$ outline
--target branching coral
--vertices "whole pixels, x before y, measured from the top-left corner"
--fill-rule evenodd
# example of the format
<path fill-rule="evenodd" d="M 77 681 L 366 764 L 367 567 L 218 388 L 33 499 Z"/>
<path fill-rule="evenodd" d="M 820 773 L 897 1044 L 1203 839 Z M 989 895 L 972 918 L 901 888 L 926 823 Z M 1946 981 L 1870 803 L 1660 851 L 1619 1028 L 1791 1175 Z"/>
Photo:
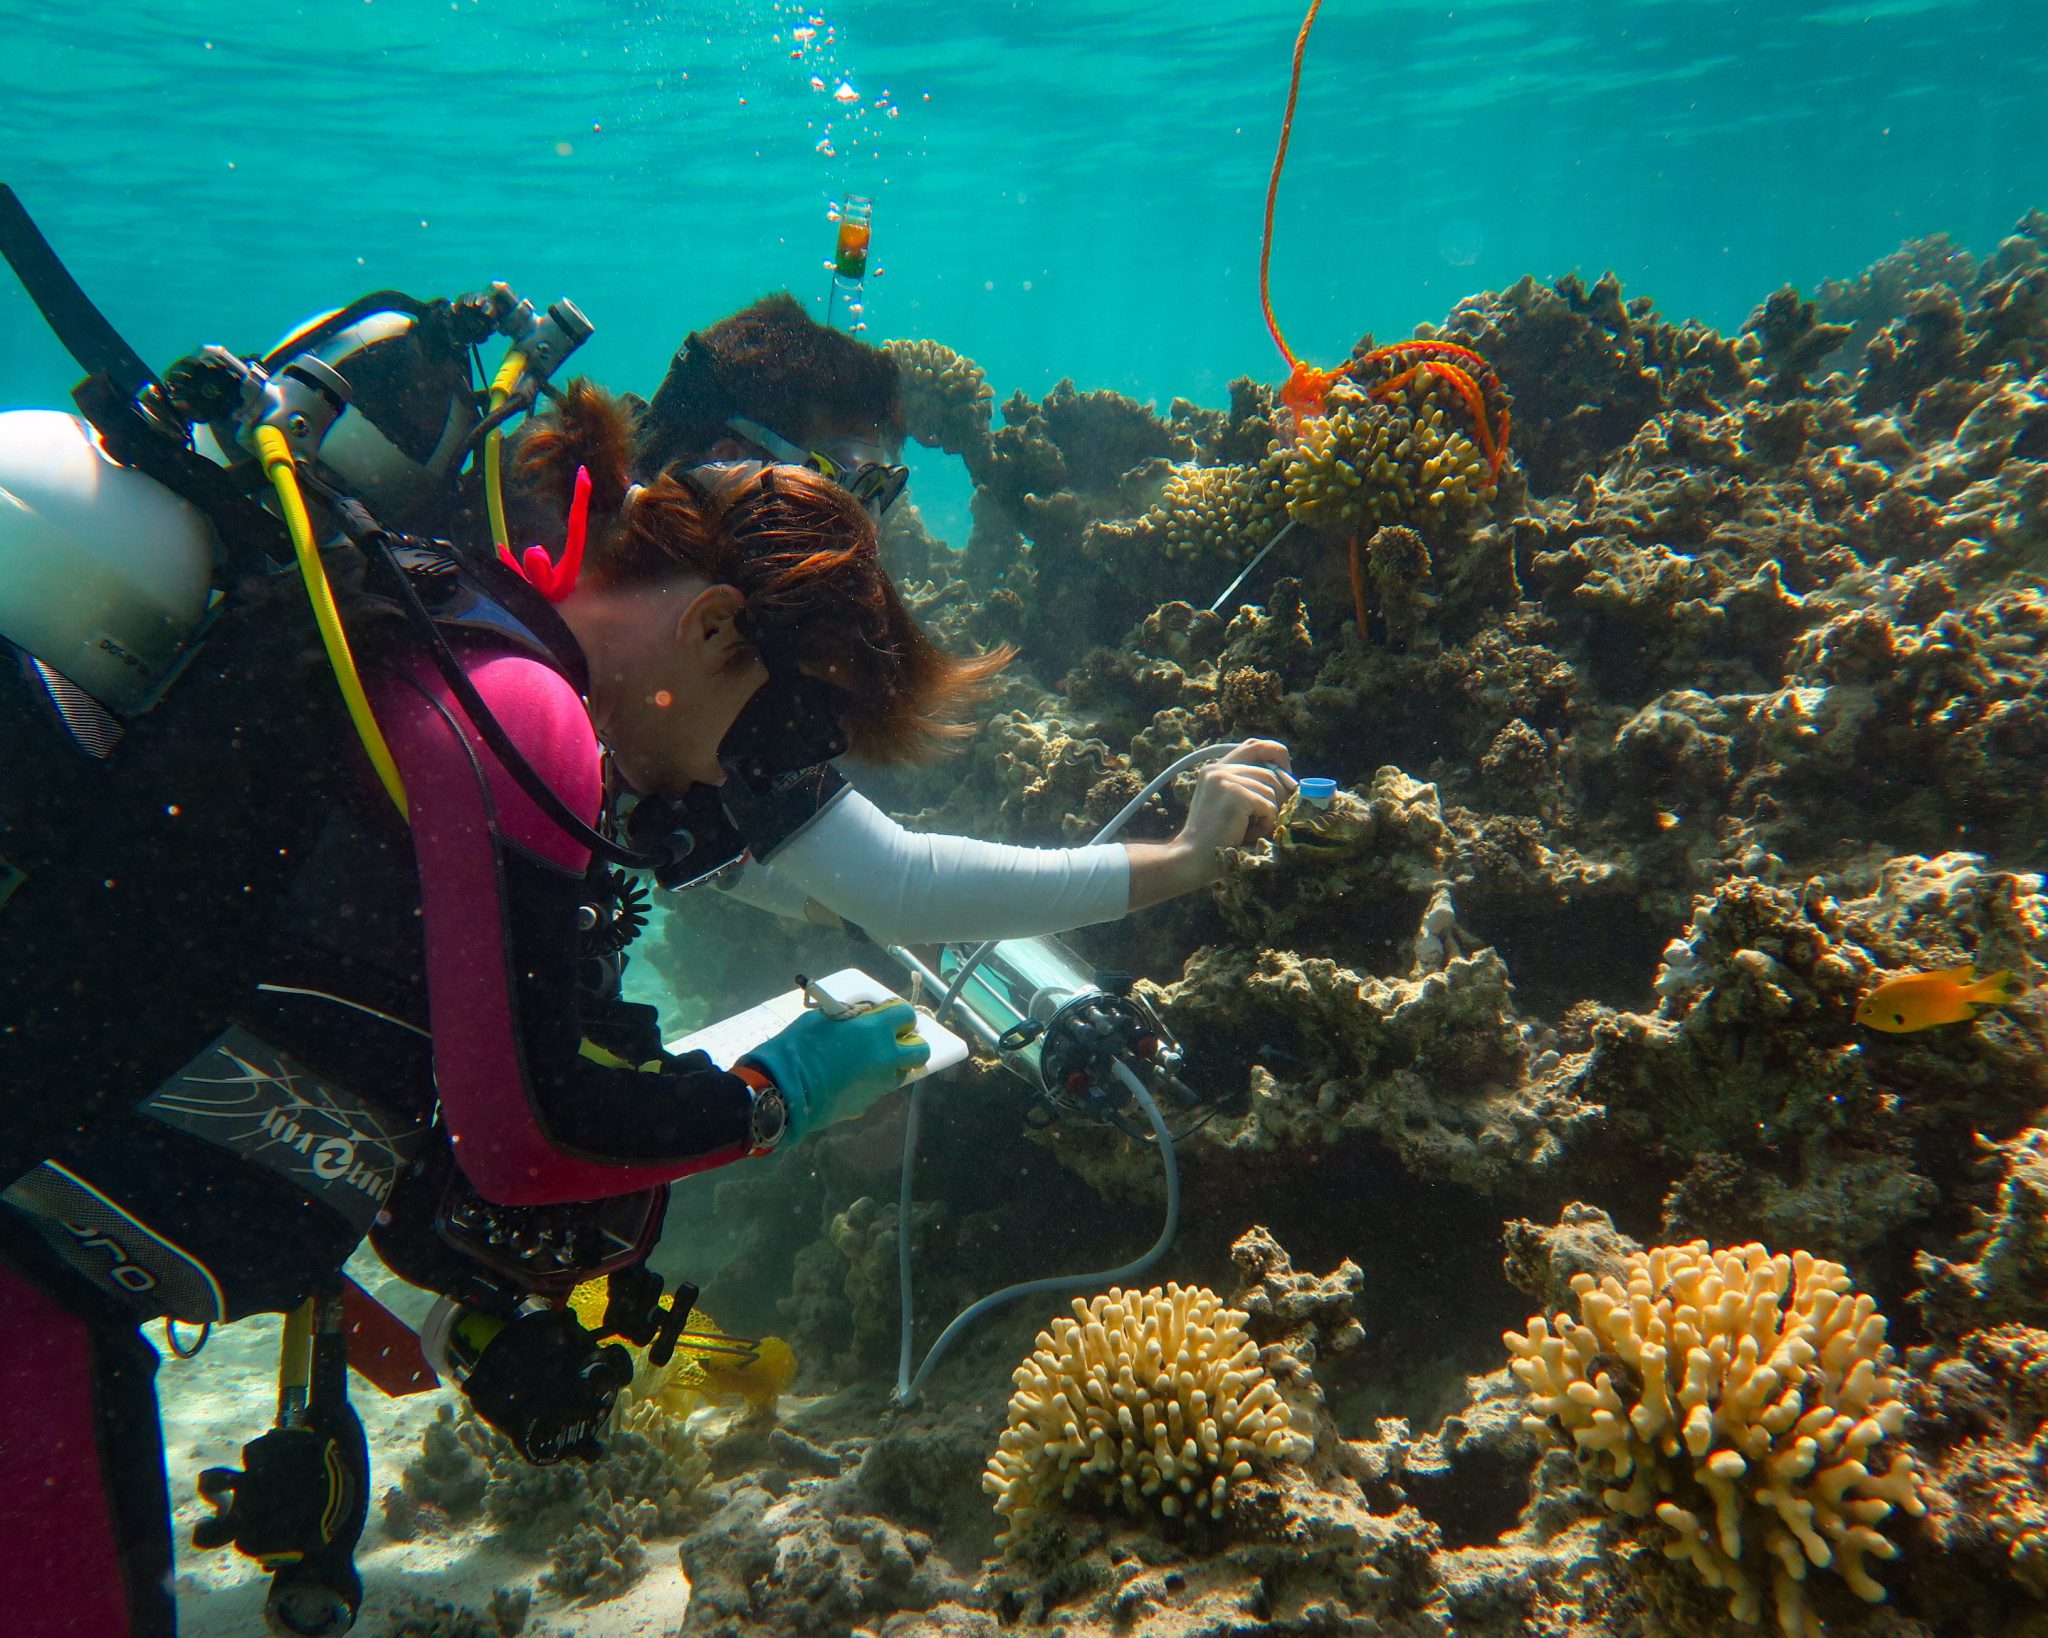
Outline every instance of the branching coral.
<path fill-rule="evenodd" d="M 1136 522 L 1101 522 L 1087 529 L 1082 549 L 1128 585 L 1156 598 L 1185 594 L 1206 602 L 1216 586 L 1271 536 L 1280 511 L 1277 466 L 1179 464 L 1168 468 L 1157 500 Z"/>
<path fill-rule="evenodd" d="M 1908 1415 L 1876 1302 L 1855 1290 L 1844 1268 L 1803 1253 L 1773 1255 L 1760 1245 L 1717 1251 L 1700 1241 L 1630 1254 L 1622 1278 L 1573 1277 L 1582 1320 L 1533 1318 L 1527 1335 L 1507 1333 L 1514 1371 L 1533 1396 L 1530 1427 L 1567 1440 L 1604 1505 L 1632 1519 L 1655 1519 L 1667 1532 L 1664 1555 L 1689 1562 L 1707 1585 L 1727 1591 L 1736 1621 L 1755 1625 L 1762 1611 L 1761 1561 L 1767 1554 L 1777 1622 L 1787 1638 L 1812 1638 L 1824 1630 L 1805 1593 L 1808 1568 L 1833 1568 L 1856 1596 L 1874 1604 L 1886 1596 L 1865 1560 L 1894 1558 L 1899 1549 L 1876 1528 L 1896 1510 L 1918 1517 L 1925 1510 L 1912 1455 L 1896 1448 L 1880 1472 L 1875 1453 L 1903 1432 Z"/>
<path fill-rule="evenodd" d="M 1246 1313 L 1226 1307 L 1212 1290 L 1171 1285 L 1142 1292 L 1113 1291 L 1083 1303 L 1038 1334 L 1035 1351 L 1014 1374 L 1007 1426 L 982 1481 L 1007 1522 L 999 1542 L 1014 1546 L 1051 1506 L 1092 1490 L 1100 1501 L 1177 1518 L 1185 1510 L 1224 1518 L 1232 1485 L 1250 1479 L 1260 1465 L 1305 1459 L 1312 1441 L 1297 1430 L 1245 1327 Z"/>
<path fill-rule="evenodd" d="M 975 362 L 936 340 L 899 340 L 886 343 L 885 350 L 898 365 L 907 431 L 921 444 L 958 455 L 979 454 L 988 441 L 994 395 L 984 372 Z"/>
<path fill-rule="evenodd" d="M 1328 414 L 1303 421 L 1284 461 L 1282 480 L 1288 513 L 1294 520 L 1337 534 L 1367 525 L 1455 522 L 1493 498 L 1494 486 L 1487 457 L 1447 414 L 1448 390 L 1432 380 L 1405 382 L 1381 402 L 1341 388 Z"/>
<path fill-rule="evenodd" d="M 1497 480 L 1507 452 L 1511 413 L 1506 391 L 1490 363 L 1473 349 L 1429 337 L 1366 350 L 1355 358 L 1349 372 L 1353 379 L 1366 383 L 1369 396 L 1380 403 L 1405 392 L 1425 392 L 1441 387 L 1461 401 L 1470 419 L 1471 436 L 1487 459 L 1489 483 Z"/>

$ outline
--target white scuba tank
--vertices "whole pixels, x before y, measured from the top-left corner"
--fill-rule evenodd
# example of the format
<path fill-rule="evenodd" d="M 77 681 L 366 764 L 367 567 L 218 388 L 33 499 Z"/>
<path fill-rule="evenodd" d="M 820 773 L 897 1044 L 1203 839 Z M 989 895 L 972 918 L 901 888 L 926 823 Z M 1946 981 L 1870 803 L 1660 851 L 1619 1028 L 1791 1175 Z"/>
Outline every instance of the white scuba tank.
<path fill-rule="evenodd" d="M 205 615 L 217 542 L 203 513 L 154 480 L 111 459 L 85 420 L 53 410 L 0 412 L 0 633 L 118 713 L 132 713 L 146 705 Z"/>

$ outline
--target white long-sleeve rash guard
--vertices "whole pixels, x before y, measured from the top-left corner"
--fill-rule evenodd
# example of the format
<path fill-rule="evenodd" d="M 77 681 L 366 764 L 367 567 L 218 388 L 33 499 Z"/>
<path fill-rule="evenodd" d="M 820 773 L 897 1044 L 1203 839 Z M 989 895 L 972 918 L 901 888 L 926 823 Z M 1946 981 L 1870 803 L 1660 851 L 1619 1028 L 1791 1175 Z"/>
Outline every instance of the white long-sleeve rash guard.
<path fill-rule="evenodd" d="M 937 943 L 1050 934 L 1123 917 L 1129 906 L 1130 868 L 1125 847 L 1115 843 L 1060 849 L 1013 846 L 959 836 L 918 834 L 907 830 L 850 787 L 774 853 L 772 865 L 751 859 L 721 888 L 739 900 L 784 916 L 803 917 L 808 898 L 883 943 Z"/>

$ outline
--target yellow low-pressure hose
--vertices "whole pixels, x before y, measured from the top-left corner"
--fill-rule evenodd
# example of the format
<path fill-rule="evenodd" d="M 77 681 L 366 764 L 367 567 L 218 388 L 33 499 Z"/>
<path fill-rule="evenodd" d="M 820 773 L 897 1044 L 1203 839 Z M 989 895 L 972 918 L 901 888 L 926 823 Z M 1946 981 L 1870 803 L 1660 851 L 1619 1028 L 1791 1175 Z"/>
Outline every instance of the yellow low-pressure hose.
<path fill-rule="evenodd" d="M 502 432 L 494 427 L 486 436 L 484 471 L 488 519 L 494 545 L 510 547 L 502 490 Z M 491 385 L 487 408 L 492 414 L 501 408 L 515 389 L 526 364 L 525 356 L 516 350 L 508 352 Z"/>
<path fill-rule="evenodd" d="M 255 432 L 256 451 L 267 475 L 275 488 L 326 652 L 352 721 L 377 774 L 402 816 L 409 817 L 407 797 L 396 762 L 371 710 L 315 541 L 289 446 L 281 430 L 261 425 Z"/>

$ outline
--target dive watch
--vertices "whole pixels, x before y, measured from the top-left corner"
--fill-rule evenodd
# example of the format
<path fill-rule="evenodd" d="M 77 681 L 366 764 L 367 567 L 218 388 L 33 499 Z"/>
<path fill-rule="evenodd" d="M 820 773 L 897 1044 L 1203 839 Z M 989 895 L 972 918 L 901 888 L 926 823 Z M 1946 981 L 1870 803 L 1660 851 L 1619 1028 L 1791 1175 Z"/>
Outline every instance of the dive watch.
<path fill-rule="evenodd" d="M 789 1123 L 789 1108 L 785 1095 L 767 1074 L 752 1064 L 739 1064 L 731 1071 L 747 1084 L 752 1094 L 750 1131 L 747 1155 L 762 1155 L 772 1152 L 786 1135 Z"/>

